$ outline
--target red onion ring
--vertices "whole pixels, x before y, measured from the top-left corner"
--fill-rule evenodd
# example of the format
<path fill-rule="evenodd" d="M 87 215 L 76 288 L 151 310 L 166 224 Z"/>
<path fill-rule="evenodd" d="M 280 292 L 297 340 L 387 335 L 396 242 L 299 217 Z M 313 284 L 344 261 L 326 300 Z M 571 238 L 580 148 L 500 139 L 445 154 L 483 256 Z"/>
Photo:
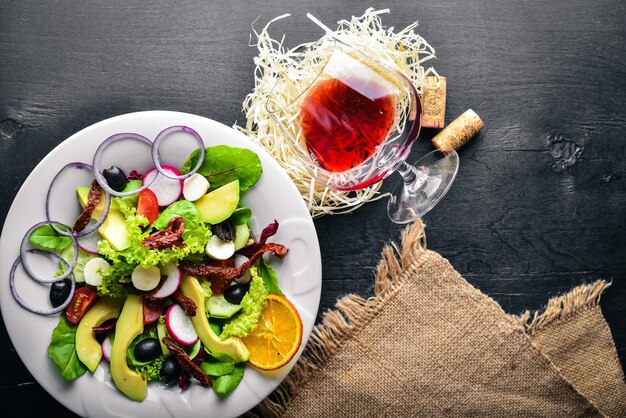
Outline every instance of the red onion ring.
<path fill-rule="evenodd" d="M 45 315 L 53 315 L 62 312 L 70 303 L 74 294 L 75 288 L 75 279 L 71 269 L 69 269 L 70 265 L 66 261 L 56 254 L 52 253 L 47 253 L 52 256 L 58 258 L 66 267 L 70 273 L 71 288 L 68 297 L 62 304 L 57 307 L 47 309 L 34 307 L 32 306 L 21 297 L 17 291 L 15 284 L 15 274 L 18 266 L 21 264 L 25 267 L 21 256 L 17 257 L 11 269 L 9 280 L 10 288 L 13 295 L 18 304 L 24 308 L 36 314 Z M 57 277 L 54 281 L 64 280 Z M 29 252 L 40 251 L 38 250 L 30 250 Z"/>
<path fill-rule="evenodd" d="M 22 265 L 29 276 L 34 280 L 41 283 L 51 283 L 65 278 L 72 274 L 73 270 L 76 265 L 78 256 L 78 246 L 77 239 L 72 233 L 63 235 L 71 238 L 74 251 L 74 255 L 71 263 L 68 264 L 68 270 L 63 274 L 59 276 L 51 278 L 45 278 L 43 279 L 37 276 L 32 270 L 26 261 L 26 253 L 29 252 L 29 243 L 28 239 L 33 231 L 38 228 L 45 225 L 56 225 L 69 230 L 69 228 L 61 223 L 56 221 L 43 221 L 34 225 L 27 231 L 22 240 L 20 246 L 20 257 Z"/>
<path fill-rule="evenodd" d="M 175 125 L 165 129 L 159 133 L 153 143 L 151 152 L 153 161 L 158 172 L 162 175 L 170 179 L 177 180 L 183 180 L 191 176 L 197 172 L 203 164 L 206 152 L 204 143 L 200 135 L 193 129 L 189 127 L 180 125 Z M 181 131 L 191 134 L 198 143 L 199 144 L 200 154 L 197 165 L 186 174 L 180 175 L 174 175 L 163 168 L 161 164 L 159 152 L 159 146 L 162 140 L 168 135 L 173 132 L 176 132 Z"/>
<path fill-rule="evenodd" d="M 127 192 L 118 192 L 114 190 L 109 186 L 100 169 L 100 160 L 105 149 L 110 145 L 118 141 L 125 139 L 133 139 L 142 142 L 151 147 L 153 144 L 148 138 L 136 133 L 119 133 L 109 137 L 99 146 L 94 155 L 92 171 L 97 182 L 108 194 L 118 197 L 126 197 L 134 195 L 148 188 L 154 180 L 143 185 L 139 188 L 135 190 Z"/>
<path fill-rule="evenodd" d="M 75 232 L 71 231 L 67 232 L 61 231 L 51 225 L 54 230 L 61 235 L 66 236 L 73 235 L 76 237 L 80 237 L 88 235 L 97 230 L 104 222 L 109 212 L 111 201 L 110 195 L 105 191 L 105 195 L 104 208 L 102 214 L 95 223 L 91 223 L 80 232 Z M 46 218 L 49 222 L 53 222 L 50 218 L 50 210 L 49 206 L 51 198 L 52 191 L 54 184 L 64 170 L 68 168 L 75 168 L 81 170 L 86 169 L 93 172 L 91 165 L 81 162 L 71 162 L 66 165 L 56 174 L 51 183 L 47 193 L 45 209 L 46 211 Z"/>

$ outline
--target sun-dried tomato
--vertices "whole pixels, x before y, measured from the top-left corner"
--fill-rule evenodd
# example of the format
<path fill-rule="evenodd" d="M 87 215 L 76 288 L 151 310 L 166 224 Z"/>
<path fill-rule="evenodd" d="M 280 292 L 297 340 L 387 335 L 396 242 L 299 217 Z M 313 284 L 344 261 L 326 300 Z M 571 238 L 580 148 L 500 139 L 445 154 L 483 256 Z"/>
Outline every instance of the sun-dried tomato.
<path fill-rule="evenodd" d="M 184 230 L 184 218 L 181 216 L 175 216 L 170 219 L 167 229 L 152 232 L 147 238 L 142 241 L 141 245 L 150 248 L 160 250 L 177 246 L 185 246 L 184 242 L 182 239 L 182 234 Z"/>
<path fill-rule="evenodd" d="M 174 301 L 181 305 L 185 312 L 186 316 L 192 317 L 196 315 L 197 306 L 193 299 L 186 296 L 179 291 L 175 291 L 171 296 Z"/>
<path fill-rule="evenodd" d="M 280 244 L 274 243 L 269 243 L 262 246 L 244 263 L 239 268 L 231 267 L 223 267 L 209 264 L 193 263 L 184 263 L 179 266 L 185 274 L 193 276 L 199 276 L 206 277 L 211 283 L 211 290 L 216 294 L 222 294 L 227 287 L 231 284 L 232 280 L 240 276 L 265 252 L 270 251 L 277 257 L 282 258 L 288 253 L 288 248 Z"/>
<path fill-rule="evenodd" d="M 102 191 L 99 185 L 96 180 L 93 180 L 89 191 L 88 196 L 87 202 L 83 209 L 82 213 L 79 215 L 74 224 L 73 229 L 74 232 L 81 232 L 88 224 L 96 207 L 99 203 L 101 199 L 102 195 Z"/>
<path fill-rule="evenodd" d="M 192 360 L 184 350 L 180 347 L 169 337 L 164 337 L 162 340 L 163 344 L 169 349 L 183 369 L 190 374 L 204 386 L 211 386 L 211 377 L 202 371 Z"/>

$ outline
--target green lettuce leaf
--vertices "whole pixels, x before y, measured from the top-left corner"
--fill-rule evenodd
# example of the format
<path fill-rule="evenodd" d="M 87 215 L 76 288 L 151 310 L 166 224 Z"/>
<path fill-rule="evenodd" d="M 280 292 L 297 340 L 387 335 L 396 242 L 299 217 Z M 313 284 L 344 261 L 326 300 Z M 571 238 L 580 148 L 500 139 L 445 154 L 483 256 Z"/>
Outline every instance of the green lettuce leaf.
<path fill-rule="evenodd" d="M 158 217 L 153 224 L 156 229 L 163 230 L 167 228 L 171 218 L 175 216 L 182 216 L 184 219 L 185 229 L 190 229 L 194 228 L 198 225 L 200 218 L 200 213 L 193 203 L 185 200 L 181 200 L 169 205 Z"/>
<path fill-rule="evenodd" d="M 72 242 L 70 237 L 59 235 L 51 225 L 42 225 L 34 230 L 28 238 L 29 242 L 36 248 L 48 250 L 62 250 L 69 246 Z"/>
<path fill-rule="evenodd" d="M 200 364 L 200 368 L 207 374 L 214 377 L 222 376 L 228 374 L 232 373 L 235 368 L 235 363 L 230 358 L 230 361 L 223 362 L 215 361 L 206 361 Z"/>
<path fill-rule="evenodd" d="M 70 323 L 65 317 L 65 315 L 61 315 L 59 323 L 53 331 L 51 342 L 48 347 L 48 354 L 58 368 L 61 374 L 66 380 L 71 381 L 83 375 L 88 370 L 79 360 L 76 352 L 75 337 L 77 326 Z"/>
<path fill-rule="evenodd" d="M 275 272 L 265 261 L 261 256 L 256 264 L 259 274 L 263 279 L 265 287 L 269 293 L 276 294 L 284 296 L 284 294 L 280 288 L 278 284 L 278 280 L 277 276 Z"/>
<path fill-rule="evenodd" d="M 247 207 L 238 207 L 232 214 L 229 219 L 234 225 L 240 225 L 248 223 L 251 218 L 252 214 L 251 209 Z"/>
<path fill-rule="evenodd" d="M 233 371 L 228 374 L 220 376 L 212 380 L 212 387 L 219 396 L 224 396 L 235 390 L 241 381 L 244 375 L 244 370 L 245 368 L 243 363 L 235 364 Z"/>
<path fill-rule="evenodd" d="M 262 172 L 262 166 L 258 155 L 251 150 L 223 145 L 206 147 L 206 151 L 205 158 L 198 172 L 206 177 L 210 183 L 210 190 L 213 190 L 233 181 L 238 179 L 241 191 L 247 190 L 257 182 Z M 196 150 L 190 156 L 180 169 L 181 174 L 186 174 L 197 164 L 200 152 Z"/>

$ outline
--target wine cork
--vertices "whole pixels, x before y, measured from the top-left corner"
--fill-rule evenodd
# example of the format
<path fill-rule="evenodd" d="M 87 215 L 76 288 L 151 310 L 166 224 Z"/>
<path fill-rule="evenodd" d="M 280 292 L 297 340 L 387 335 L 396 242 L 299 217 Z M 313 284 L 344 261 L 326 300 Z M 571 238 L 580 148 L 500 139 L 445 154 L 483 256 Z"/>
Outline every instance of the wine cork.
<path fill-rule="evenodd" d="M 441 128 L 444 126 L 445 114 L 447 83 L 446 77 L 429 76 L 425 78 L 425 82 L 421 100 L 423 109 L 421 122 L 421 126 L 425 128 Z"/>
<path fill-rule="evenodd" d="M 438 148 L 442 150 L 447 149 L 452 149 L 457 150 L 459 149 L 468 142 L 484 127 L 484 124 L 480 117 L 470 108 L 453 121 L 444 129 L 432 139 L 433 144 Z"/>

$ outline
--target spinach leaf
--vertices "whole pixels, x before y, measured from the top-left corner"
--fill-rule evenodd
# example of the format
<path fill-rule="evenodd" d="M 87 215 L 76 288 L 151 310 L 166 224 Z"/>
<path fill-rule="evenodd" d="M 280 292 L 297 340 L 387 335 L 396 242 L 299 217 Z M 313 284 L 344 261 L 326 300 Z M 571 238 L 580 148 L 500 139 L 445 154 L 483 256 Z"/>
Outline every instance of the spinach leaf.
<path fill-rule="evenodd" d="M 234 225 L 241 225 L 249 222 L 251 218 L 252 213 L 250 208 L 246 207 L 239 207 L 232 214 L 229 219 Z"/>
<path fill-rule="evenodd" d="M 212 381 L 212 386 L 215 391 L 218 395 L 223 396 L 228 394 L 234 390 L 238 386 L 242 379 L 244 374 L 244 363 L 240 363 L 235 365 L 233 370 L 231 373 L 218 377 Z"/>
<path fill-rule="evenodd" d="M 265 287 L 269 293 L 284 295 L 280 288 L 278 284 L 278 279 L 276 273 L 265 261 L 261 256 L 257 263 L 258 274 L 262 277 Z"/>
<path fill-rule="evenodd" d="M 224 376 L 233 372 L 235 368 L 235 364 L 233 361 L 227 362 L 206 362 L 206 361 L 200 364 L 200 368 L 207 374 L 214 377 Z"/>
<path fill-rule="evenodd" d="M 79 361 L 76 351 L 76 346 L 75 337 L 77 326 L 70 323 L 65 317 L 65 315 L 61 315 L 59 323 L 53 331 L 51 342 L 48 347 L 48 355 L 58 367 L 62 376 L 67 380 L 71 381 L 83 375 L 88 369 Z"/>
<path fill-rule="evenodd" d="M 262 166 L 258 155 L 251 150 L 223 145 L 206 147 L 206 151 L 205 158 L 198 172 L 206 177 L 210 183 L 210 190 L 213 190 L 233 181 L 238 179 L 241 191 L 247 190 L 257 182 L 262 172 Z M 186 174 L 197 164 L 199 156 L 199 150 L 195 150 L 190 156 L 180 169 L 181 174 Z"/>
<path fill-rule="evenodd" d="M 69 246 L 72 242 L 71 237 L 63 236 L 56 232 L 54 228 L 50 225 L 43 225 L 33 231 L 29 237 L 29 242 L 34 246 L 41 249 L 52 250 L 62 250 Z"/>
<path fill-rule="evenodd" d="M 185 229 L 191 229 L 198 225 L 200 214 L 195 205 L 191 202 L 185 200 L 181 200 L 169 205 L 159 216 L 153 224 L 154 227 L 160 230 L 166 229 L 171 218 L 175 216 L 183 216 L 185 223 Z"/>

